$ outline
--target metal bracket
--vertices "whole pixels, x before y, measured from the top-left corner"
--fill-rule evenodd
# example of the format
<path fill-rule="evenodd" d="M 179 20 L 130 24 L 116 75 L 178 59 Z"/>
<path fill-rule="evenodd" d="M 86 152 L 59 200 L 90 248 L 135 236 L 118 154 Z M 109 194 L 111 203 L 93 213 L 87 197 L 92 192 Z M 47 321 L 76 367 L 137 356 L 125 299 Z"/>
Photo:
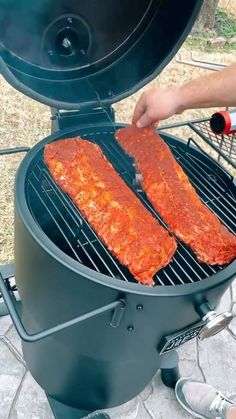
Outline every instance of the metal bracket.
<path fill-rule="evenodd" d="M 218 155 L 218 162 L 222 158 L 230 165 L 234 168 L 236 168 L 236 162 L 234 156 L 227 152 L 222 148 L 221 144 L 217 144 L 217 137 L 221 137 L 221 143 L 227 145 L 233 151 L 233 145 L 235 141 L 236 135 L 225 135 L 217 136 L 210 131 L 209 122 L 209 118 L 205 118 L 203 119 L 199 119 L 187 121 L 171 124 L 166 124 L 159 127 L 159 131 L 160 135 L 165 135 L 167 130 L 175 129 L 183 127 L 187 127 L 193 131 L 196 134 L 215 151 Z M 190 140 L 195 143 L 198 148 L 201 148 L 197 142 L 192 139 Z M 202 150 L 206 154 L 209 159 L 209 154 Z M 221 164 L 221 169 L 224 170 L 223 166 Z M 228 172 L 225 171 L 229 177 L 230 176 Z M 212 158 L 213 161 L 216 162 L 216 160 Z"/>
<path fill-rule="evenodd" d="M 1 275 L 4 280 L 7 280 L 15 276 L 15 265 L 13 264 L 8 264 L 0 266 L 0 277 Z M 6 302 L 0 302 L 0 313 L 0 317 L 3 316 L 8 315 L 9 313 L 8 309 L 5 303 Z M 2 296 L 0 292 L 0 301 L 1 301 Z M 14 290 L 16 290 L 15 287 L 14 285 Z"/>
<path fill-rule="evenodd" d="M 195 58 L 193 54 L 191 52 L 191 58 L 190 60 L 186 59 L 183 58 L 181 53 L 177 53 L 179 54 L 176 54 L 175 61 L 178 63 L 188 65 L 195 67 L 209 69 L 209 70 L 218 71 L 222 69 L 227 67 L 227 65 L 221 63 L 206 61 Z"/>
<path fill-rule="evenodd" d="M 30 149 L 30 147 L 15 147 L 17 148 L 12 148 L 0 150 L 0 156 L 13 154 L 20 153 L 24 153 L 29 151 Z"/>
<path fill-rule="evenodd" d="M 52 134 L 58 131 L 63 130 L 69 127 L 73 127 L 84 125 L 84 124 L 89 125 L 94 125 L 102 123 L 115 123 L 115 110 L 110 106 L 102 107 L 92 108 L 74 111 L 61 111 L 55 108 L 51 108 L 51 114 L 52 112 L 51 121 L 52 121 L 51 128 Z"/>

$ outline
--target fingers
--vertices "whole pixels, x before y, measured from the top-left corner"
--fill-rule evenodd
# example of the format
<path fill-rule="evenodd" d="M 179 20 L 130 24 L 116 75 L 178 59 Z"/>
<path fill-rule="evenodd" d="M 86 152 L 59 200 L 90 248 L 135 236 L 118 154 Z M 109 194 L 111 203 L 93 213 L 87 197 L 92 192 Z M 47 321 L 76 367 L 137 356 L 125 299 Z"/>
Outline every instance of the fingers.
<path fill-rule="evenodd" d="M 132 121 L 133 124 L 136 124 L 137 122 L 145 112 L 146 108 L 146 105 L 145 94 L 142 94 L 136 105 Z"/>
<path fill-rule="evenodd" d="M 154 123 L 155 125 L 157 119 L 153 118 L 153 108 L 152 104 L 153 88 L 148 91 L 143 93 L 137 103 L 134 113 L 132 121 L 133 125 L 134 124 L 139 128 L 147 127 L 151 127 L 154 128 Z"/>
<path fill-rule="evenodd" d="M 169 118 L 175 114 L 179 112 L 180 94 L 180 90 L 172 87 L 166 88 L 154 88 L 150 89 L 143 93 L 136 106 L 132 122 L 139 128 L 149 127 L 154 128 L 154 124 L 158 122 Z M 181 109 L 182 114 L 183 109 Z"/>
<path fill-rule="evenodd" d="M 141 128 L 153 126 L 155 121 L 153 119 L 150 115 L 150 114 L 147 110 L 136 123 L 136 126 L 139 128 Z"/>

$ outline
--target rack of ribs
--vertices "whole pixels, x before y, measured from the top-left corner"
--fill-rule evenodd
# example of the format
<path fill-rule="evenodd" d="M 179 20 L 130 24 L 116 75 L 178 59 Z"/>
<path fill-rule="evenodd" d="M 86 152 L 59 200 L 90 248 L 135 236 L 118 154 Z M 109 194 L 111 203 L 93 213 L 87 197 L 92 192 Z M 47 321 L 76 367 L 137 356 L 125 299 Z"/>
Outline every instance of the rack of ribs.
<path fill-rule="evenodd" d="M 177 248 L 176 240 L 167 232 L 143 205 L 114 169 L 102 152 L 99 146 L 80 138 L 58 140 L 45 146 L 44 153 L 44 160 L 49 169 L 51 176 L 64 192 L 68 194 L 102 241 L 113 255 L 118 259 L 120 263 L 126 266 L 138 282 L 149 286 L 154 285 L 153 275 L 170 262 Z"/>
<path fill-rule="evenodd" d="M 145 128 L 139 129 L 134 126 L 130 126 L 126 128 L 118 130 L 115 136 L 119 143 L 126 153 L 134 158 L 138 169 L 142 176 L 142 187 L 153 207 L 157 211 L 173 233 L 182 241 L 191 248 L 196 255 L 199 261 L 212 265 L 216 264 L 221 265 L 228 263 L 236 257 L 236 237 L 222 224 L 214 213 L 204 205 L 181 167 L 177 162 L 171 152 L 170 148 L 154 130 Z"/>

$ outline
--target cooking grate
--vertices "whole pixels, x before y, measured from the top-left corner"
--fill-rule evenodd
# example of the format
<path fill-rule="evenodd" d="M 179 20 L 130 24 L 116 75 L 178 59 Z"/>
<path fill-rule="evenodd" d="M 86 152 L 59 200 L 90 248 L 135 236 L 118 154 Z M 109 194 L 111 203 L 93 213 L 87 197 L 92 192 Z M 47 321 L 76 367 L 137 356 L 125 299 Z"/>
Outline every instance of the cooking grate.
<path fill-rule="evenodd" d="M 229 163 L 236 169 L 236 134 L 225 135 L 218 135 L 213 133 L 211 129 L 209 120 L 204 121 L 197 121 L 190 124 L 191 128 L 212 147 Z"/>
<path fill-rule="evenodd" d="M 164 132 L 167 130 L 179 128 L 189 128 L 195 132 L 199 136 L 217 153 L 217 160 L 219 161 L 224 160 L 234 168 L 236 168 L 236 134 L 225 135 L 217 135 L 212 132 L 210 126 L 210 119 L 199 119 L 201 120 L 188 121 L 172 124 L 167 124 L 160 126 L 160 130 Z"/>
<path fill-rule="evenodd" d="M 41 150 L 33 160 L 28 170 L 26 192 L 29 207 L 34 218 L 40 227 L 55 244 L 64 252 L 79 262 L 96 271 L 112 277 L 127 281 L 136 282 L 129 271 L 118 262 L 110 253 L 96 235 L 70 198 L 62 192 L 52 179 L 43 161 L 43 150 Z M 235 212 L 236 198 L 236 189 L 229 175 L 210 158 L 187 145 L 169 136 L 164 136 L 176 158 L 182 166 L 189 177 L 201 198 L 209 208 L 213 210 L 221 220 L 232 232 L 236 233 L 236 216 Z M 223 267 L 217 266 L 211 266 L 199 263 L 190 249 L 178 241 L 178 249 L 171 263 L 155 275 L 154 279 L 156 285 L 172 285 L 183 284 L 200 281 L 220 271 Z M 142 202 L 166 228 L 165 224 L 149 203 L 144 193 L 134 187 L 134 173 L 132 161 L 123 151 L 113 137 L 114 132 L 91 132 L 81 131 L 74 134 L 81 136 L 99 144 L 104 153 L 127 183 L 134 191 Z"/>

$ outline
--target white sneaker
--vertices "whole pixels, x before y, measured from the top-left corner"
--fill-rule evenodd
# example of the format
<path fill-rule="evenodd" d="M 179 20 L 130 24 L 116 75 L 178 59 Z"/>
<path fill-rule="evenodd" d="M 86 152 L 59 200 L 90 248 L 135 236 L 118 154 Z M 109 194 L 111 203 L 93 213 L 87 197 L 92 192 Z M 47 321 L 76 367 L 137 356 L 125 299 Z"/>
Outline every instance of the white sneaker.
<path fill-rule="evenodd" d="M 175 391 L 176 397 L 181 406 L 189 413 L 197 418 L 204 419 L 226 419 L 227 415 L 228 409 L 235 404 L 209 384 L 193 381 L 185 378 L 181 378 L 176 384 Z"/>

